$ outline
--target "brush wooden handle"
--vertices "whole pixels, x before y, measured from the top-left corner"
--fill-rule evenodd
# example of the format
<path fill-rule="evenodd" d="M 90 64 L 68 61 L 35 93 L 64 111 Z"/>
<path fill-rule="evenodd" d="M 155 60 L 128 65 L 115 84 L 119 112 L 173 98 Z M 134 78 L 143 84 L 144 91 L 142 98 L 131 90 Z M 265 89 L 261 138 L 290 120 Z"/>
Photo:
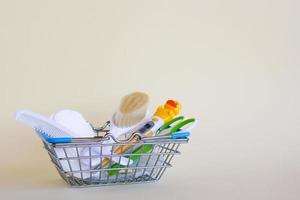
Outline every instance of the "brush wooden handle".
<path fill-rule="evenodd" d="M 129 150 L 131 148 L 137 143 L 140 141 L 140 137 L 138 136 L 136 136 L 132 138 L 133 139 L 128 142 L 129 145 L 121 145 L 117 147 L 113 153 L 113 154 L 118 155 L 122 154 Z M 102 167 L 106 166 L 110 163 L 110 159 L 108 158 L 106 158 L 102 160 L 101 165 Z M 152 131 L 150 130 L 144 134 L 144 137 L 150 137 L 154 135 Z"/>

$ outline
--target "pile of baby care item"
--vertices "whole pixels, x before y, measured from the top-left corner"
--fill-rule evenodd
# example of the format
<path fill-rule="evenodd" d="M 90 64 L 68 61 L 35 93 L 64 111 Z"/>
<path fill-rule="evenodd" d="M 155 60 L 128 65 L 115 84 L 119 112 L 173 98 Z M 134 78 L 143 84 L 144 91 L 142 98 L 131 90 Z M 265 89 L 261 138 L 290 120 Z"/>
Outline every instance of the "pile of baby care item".
<path fill-rule="evenodd" d="M 187 138 L 190 134 L 190 130 L 196 125 L 196 119 L 192 118 L 186 118 L 179 115 L 181 108 L 181 104 L 175 100 L 167 100 L 164 105 L 158 106 L 156 110 L 153 114 L 148 110 L 149 103 L 149 99 L 148 95 L 142 92 L 134 92 L 123 97 L 117 110 L 108 122 L 108 131 L 103 135 L 99 135 L 96 128 L 91 125 L 81 113 L 73 110 L 61 110 L 48 117 L 33 112 L 28 110 L 21 110 L 16 113 L 16 119 L 33 128 L 43 140 L 50 143 L 59 144 L 71 143 L 80 140 L 88 140 L 107 137 L 107 139 L 101 142 L 101 148 L 94 146 L 83 146 L 64 148 L 57 145 L 54 149 L 57 158 L 65 158 L 80 157 L 80 159 L 62 159 L 59 161 L 61 166 L 64 171 L 80 171 L 71 175 L 84 179 L 98 176 L 100 172 L 90 173 L 91 172 L 82 173 L 82 171 L 87 170 L 118 166 L 130 166 L 136 164 L 136 159 L 132 159 L 121 155 L 129 151 L 141 153 L 151 150 L 151 145 L 148 150 L 144 148 L 142 152 L 137 146 L 134 150 L 132 145 L 122 146 L 114 148 L 112 144 L 126 140 L 131 144 L 137 143 L 141 139 L 156 139 L 169 138 L 173 139 L 182 138 Z M 105 176 L 114 176 L 119 170 L 114 171 L 110 170 Z M 141 157 L 138 163 L 150 162 Z M 142 173 L 142 170 L 135 173 Z M 114 157 L 110 155 L 120 155 Z M 144 169 L 143 174 L 147 173 Z M 104 155 L 108 157 L 100 157 Z"/>

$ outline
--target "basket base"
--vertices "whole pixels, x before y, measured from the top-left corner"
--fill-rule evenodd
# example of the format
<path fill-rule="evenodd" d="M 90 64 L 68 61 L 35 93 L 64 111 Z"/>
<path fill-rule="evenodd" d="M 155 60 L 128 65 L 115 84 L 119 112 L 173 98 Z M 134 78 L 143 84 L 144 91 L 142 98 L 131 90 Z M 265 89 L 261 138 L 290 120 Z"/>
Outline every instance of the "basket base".
<path fill-rule="evenodd" d="M 139 177 L 134 180 L 127 179 L 125 182 L 125 180 L 121 181 L 123 180 L 102 181 L 83 181 L 79 179 L 78 180 L 74 179 L 64 179 L 70 186 L 75 188 L 86 187 L 96 187 L 103 186 L 122 185 L 135 184 L 152 183 L 156 182 L 160 179 L 155 179 L 148 176 L 143 176 L 145 177 Z"/>

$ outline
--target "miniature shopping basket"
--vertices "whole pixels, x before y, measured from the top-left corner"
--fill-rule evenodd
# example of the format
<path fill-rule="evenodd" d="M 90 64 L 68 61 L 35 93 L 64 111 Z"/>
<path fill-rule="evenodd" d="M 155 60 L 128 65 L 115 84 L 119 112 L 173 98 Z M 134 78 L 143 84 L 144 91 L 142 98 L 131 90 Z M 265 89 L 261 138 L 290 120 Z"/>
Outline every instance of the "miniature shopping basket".
<path fill-rule="evenodd" d="M 146 138 L 140 138 L 140 140 L 132 143 L 130 139 L 124 140 L 118 140 L 111 135 L 105 125 L 101 128 L 95 129 L 97 133 L 98 137 L 86 139 L 74 139 L 70 142 L 64 143 L 51 143 L 43 138 L 43 144 L 56 168 L 61 177 L 72 187 L 80 187 L 97 186 L 121 184 L 146 183 L 158 181 L 162 176 L 167 168 L 171 167 L 171 161 L 174 155 L 181 154 L 178 150 L 180 144 L 188 143 L 188 138 L 160 138 L 156 139 Z M 124 148 L 130 149 L 121 154 L 114 154 L 115 150 Z M 114 139 L 114 143 L 109 143 L 110 139 Z M 103 136 L 98 136 L 103 132 Z M 110 153 L 106 153 L 109 148 Z M 106 165 L 102 164 L 106 161 Z"/>

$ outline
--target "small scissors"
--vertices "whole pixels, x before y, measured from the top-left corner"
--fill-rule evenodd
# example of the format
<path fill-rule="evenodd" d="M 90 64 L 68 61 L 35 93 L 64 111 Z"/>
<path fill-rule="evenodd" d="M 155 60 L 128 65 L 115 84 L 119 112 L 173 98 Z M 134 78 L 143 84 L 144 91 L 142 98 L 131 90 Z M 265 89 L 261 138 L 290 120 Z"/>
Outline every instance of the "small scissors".
<path fill-rule="evenodd" d="M 195 118 L 189 118 L 184 120 L 184 118 L 183 116 L 179 116 L 161 126 L 156 133 L 156 136 L 163 136 L 170 135 L 174 133 L 187 133 L 196 125 L 197 121 Z M 184 128 L 182 127 L 187 126 Z"/>

